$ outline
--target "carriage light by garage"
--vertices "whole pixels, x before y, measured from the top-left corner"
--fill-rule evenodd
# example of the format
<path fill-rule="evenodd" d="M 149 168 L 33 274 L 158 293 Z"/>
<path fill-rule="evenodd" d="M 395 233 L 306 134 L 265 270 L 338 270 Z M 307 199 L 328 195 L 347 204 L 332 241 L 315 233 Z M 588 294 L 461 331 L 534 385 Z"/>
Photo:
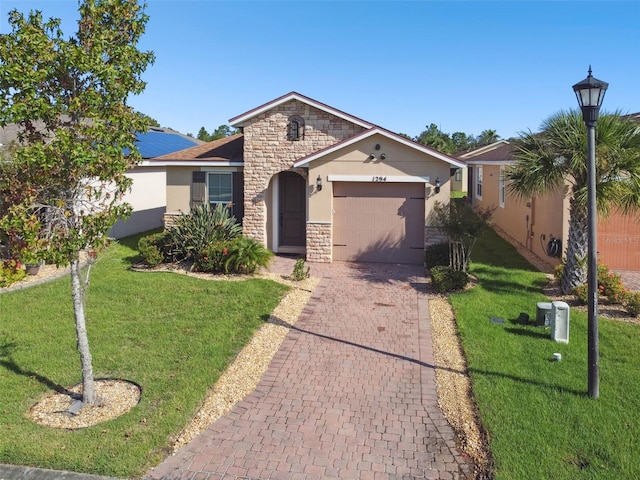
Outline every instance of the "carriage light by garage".
<path fill-rule="evenodd" d="M 438 176 L 435 181 L 435 193 L 439 193 L 440 192 L 441 182 Z"/>
<path fill-rule="evenodd" d="M 322 179 L 320 175 L 319 174 L 316 180 L 316 187 L 317 191 L 321 191 L 323 186 L 322 183 Z"/>

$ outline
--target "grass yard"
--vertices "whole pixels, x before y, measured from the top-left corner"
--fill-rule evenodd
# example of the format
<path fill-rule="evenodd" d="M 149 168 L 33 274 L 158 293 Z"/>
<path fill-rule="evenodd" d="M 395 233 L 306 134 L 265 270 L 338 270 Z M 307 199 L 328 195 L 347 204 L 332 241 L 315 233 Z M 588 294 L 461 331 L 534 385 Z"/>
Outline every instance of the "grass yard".
<path fill-rule="evenodd" d="M 210 281 L 169 273 L 138 273 L 127 269 L 137 257 L 137 237 L 132 237 L 110 247 L 93 268 L 87 303 L 88 332 L 95 378 L 120 378 L 135 382 L 143 388 L 140 404 L 118 419 L 76 431 L 59 430 L 37 425 L 25 416 L 29 408 L 56 385 L 69 386 L 82 381 L 72 309 L 69 277 L 21 291 L 0 295 L 0 432 L 0 462 L 123 477 L 139 476 L 167 456 L 170 438 L 184 427 L 202 402 L 206 393 L 278 303 L 287 287 L 272 281 L 257 279 L 239 282 Z"/>
<path fill-rule="evenodd" d="M 495 463 L 495 478 L 499 480 L 544 479 L 599 479 L 606 480 L 640 478 L 640 326 L 600 318 L 600 398 L 596 400 L 587 397 L 587 315 L 574 310 L 570 311 L 570 343 L 566 345 L 551 340 L 548 328 L 534 326 L 537 301 L 547 301 L 540 289 L 546 282 L 544 275 L 536 271 L 507 243 L 491 231 L 480 238 L 472 254 L 472 273 L 479 278 L 476 288 L 450 296 L 456 316 L 482 421 L 489 435 L 491 452 Z M 520 312 L 529 313 L 532 325 L 520 325 L 517 321 Z M 562 362 L 551 361 L 554 351 L 562 354 Z M 490 323 L 490 317 L 504 318 L 505 324 Z"/>

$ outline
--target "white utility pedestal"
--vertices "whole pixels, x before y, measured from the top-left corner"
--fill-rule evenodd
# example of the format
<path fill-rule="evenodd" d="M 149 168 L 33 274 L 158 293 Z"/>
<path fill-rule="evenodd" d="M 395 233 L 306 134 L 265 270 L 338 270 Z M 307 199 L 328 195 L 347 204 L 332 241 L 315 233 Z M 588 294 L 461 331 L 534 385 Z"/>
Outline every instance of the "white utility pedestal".
<path fill-rule="evenodd" d="M 552 302 L 551 319 L 551 337 L 554 341 L 562 343 L 569 343 L 569 324 L 570 310 L 569 306 L 566 302 L 558 301 Z"/>

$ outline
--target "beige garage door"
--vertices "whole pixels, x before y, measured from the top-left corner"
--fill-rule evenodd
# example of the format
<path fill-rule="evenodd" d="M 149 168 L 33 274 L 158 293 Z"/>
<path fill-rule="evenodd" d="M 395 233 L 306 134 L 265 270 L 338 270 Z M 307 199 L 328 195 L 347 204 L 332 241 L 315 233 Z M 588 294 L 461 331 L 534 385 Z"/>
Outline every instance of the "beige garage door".
<path fill-rule="evenodd" d="M 372 183 L 334 182 L 333 187 L 333 259 L 345 261 L 380 262 L 421 264 L 424 260 L 424 216 L 425 210 L 424 183 Z"/>

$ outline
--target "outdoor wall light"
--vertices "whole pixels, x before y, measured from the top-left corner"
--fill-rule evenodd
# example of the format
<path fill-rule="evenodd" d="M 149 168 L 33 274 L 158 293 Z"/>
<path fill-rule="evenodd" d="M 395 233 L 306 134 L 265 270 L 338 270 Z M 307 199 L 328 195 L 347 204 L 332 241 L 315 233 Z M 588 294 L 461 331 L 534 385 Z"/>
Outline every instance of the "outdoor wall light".
<path fill-rule="evenodd" d="M 371 153 L 369 157 L 370 160 L 375 160 L 376 158 L 376 157 L 375 153 Z"/>
<path fill-rule="evenodd" d="M 322 179 L 320 175 L 319 174 L 316 180 L 316 187 L 317 191 L 321 191 L 323 186 L 322 183 Z"/>
<path fill-rule="evenodd" d="M 438 176 L 435 181 L 435 193 L 440 193 L 441 182 Z"/>
<path fill-rule="evenodd" d="M 380 157 L 382 159 L 380 160 L 385 160 L 386 158 L 386 154 L 384 153 L 382 153 Z"/>

